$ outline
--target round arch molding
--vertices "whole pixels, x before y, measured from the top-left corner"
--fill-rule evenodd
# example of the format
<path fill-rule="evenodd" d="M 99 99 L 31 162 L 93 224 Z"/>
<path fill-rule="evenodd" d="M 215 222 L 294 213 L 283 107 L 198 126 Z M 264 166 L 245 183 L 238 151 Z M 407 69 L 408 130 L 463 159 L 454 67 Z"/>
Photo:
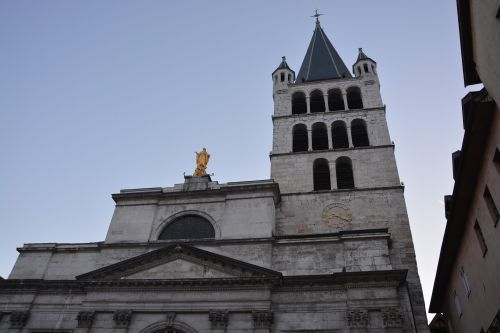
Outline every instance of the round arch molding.
<path fill-rule="evenodd" d="M 159 238 L 162 233 L 168 225 L 183 217 L 191 215 L 198 216 L 202 218 L 211 223 L 215 233 L 215 239 L 221 239 L 221 231 L 219 226 L 211 216 L 204 212 L 196 210 L 187 210 L 173 214 L 166 218 L 156 227 L 154 232 L 152 236 L 152 240 L 160 240 Z"/>
<path fill-rule="evenodd" d="M 166 321 L 163 321 L 152 324 L 140 331 L 140 333 L 199 333 L 195 329 L 188 325 L 184 323 L 177 321 L 173 324 Z"/>

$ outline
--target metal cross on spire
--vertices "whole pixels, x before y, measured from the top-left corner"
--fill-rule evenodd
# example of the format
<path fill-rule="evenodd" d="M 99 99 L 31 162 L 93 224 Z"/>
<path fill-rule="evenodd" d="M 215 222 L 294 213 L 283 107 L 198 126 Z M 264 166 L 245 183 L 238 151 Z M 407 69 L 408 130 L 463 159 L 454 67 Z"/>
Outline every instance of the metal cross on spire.
<path fill-rule="evenodd" d="M 319 16 L 321 16 L 325 14 L 320 14 L 318 9 L 316 9 L 315 12 L 315 14 L 310 17 L 315 17 L 316 19 L 316 23 L 319 23 Z"/>

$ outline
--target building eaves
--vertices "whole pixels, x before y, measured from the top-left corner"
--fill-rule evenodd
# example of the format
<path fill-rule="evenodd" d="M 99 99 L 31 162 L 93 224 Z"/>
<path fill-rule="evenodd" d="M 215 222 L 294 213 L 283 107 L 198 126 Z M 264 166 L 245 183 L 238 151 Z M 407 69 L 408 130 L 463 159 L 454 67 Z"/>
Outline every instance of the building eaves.
<path fill-rule="evenodd" d="M 495 105 L 493 101 L 484 101 L 484 94 L 478 93 L 474 99 L 463 98 L 468 103 L 474 103 L 470 105 L 464 105 L 464 108 L 472 108 L 467 117 L 461 152 L 460 164 L 458 168 L 458 176 L 455 181 L 450 208 L 440 253 L 439 260 L 430 303 L 429 312 L 434 313 L 443 312 L 443 303 L 447 284 L 454 266 L 456 258 L 465 230 L 469 216 L 469 212 L 477 184 L 480 171 L 483 165 L 486 144 L 492 125 L 492 120 L 495 110 Z"/>
<path fill-rule="evenodd" d="M 462 59 L 462 63 L 464 80 L 464 86 L 481 83 L 482 82 L 475 68 L 473 53 L 473 44 L 471 20 L 470 0 L 457 0 L 458 21 L 460 40 Z"/>

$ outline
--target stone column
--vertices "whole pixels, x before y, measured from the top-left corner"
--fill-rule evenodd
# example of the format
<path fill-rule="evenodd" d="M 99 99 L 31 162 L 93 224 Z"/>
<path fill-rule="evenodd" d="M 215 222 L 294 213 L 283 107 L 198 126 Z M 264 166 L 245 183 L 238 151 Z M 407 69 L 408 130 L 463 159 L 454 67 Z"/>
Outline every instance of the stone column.
<path fill-rule="evenodd" d="M 113 314 L 113 320 L 115 324 L 115 328 L 118 328 L 127 329 L 130 324 L 132 318 L 133 312 L 132 310 L 116 310 Z"/>
<path fill-rule="evenodd" d="M 325 111 L 326 112 L 330 111 L 329 110 L 328 97 L 327 93 L 326 95 L 324 95 Z"/>
<path fill-rule="evenodd" d="M 331 149 L 333 148 L 332 137 L 331 124 L 326 124 L 327 130 L 328 144 L 328 148 Z"/>
<path fill-rule="evenodd" d="M 84 333 L 89 332 L 92 327 L 95 316 L 95 312 L 93 311 L 82 311 L 78 313 L 77 318 L 77 327 L 74 332 L 77 333 Z"/>
<path fill-rule="evenodd" d="M 9 320 L 11 329 L 19 329 L 21 330 L 26 324 L 30 316 L 30 312 L 26 310 L 27 311 L 21 310 L 12 311 L 12 312 Z"/>
<path fill-rule="evenodd" d="M 366 329 L 368 325 L 369 319 L 368 315 L 368 311 L 363 309 L 351 309 L 346 311 L 346 319 L 349 327 L 352 332 L 352 330 L 361 329 Z"/>
<path fill-rule="evenodd" d="M 272 311 L 253 311 L 252 314 L 254 325 L 254 333 L 269 333 L 274 320 L 273 313 Z"/>
<path fill-rule="evenodd" d="M 337 186 L 336 166 L 336 165 L 335 161 L 331 161 L 329 162 L 330 174 L 331 178 L 330 181 L 331 185 L 331 189 L 334 190 L 338 189 Z"/>
<path fill-rule="evenodd" d="M 211 324 L 211 332 L 224 333 L 226 332 L 227 327 L 229 318 L 229 314 L 228 310 L 212 310 L 210 311 L 209 312 L 209 320 Z"/>
<path fill-rule="evenodd" d="M 307 112 L 308 114 L 311 113 L 310 110 L 310 98 L 311 97 L 307 96 L 306 97 Z"/>
<path fill-rule="evenodd" d="M 352 137 L 351 128 L 350 126 L 346 126 L 346 132 L 347 132 L 349 148 L 353 148 L 354 147 L 353 144 Z"/>
<path fill-rule="evenodd" d="M 349 109 L 347 99 L 347 93 L 344 91 L 342 91 L 342 95 L 344 103 L 344 110 L 348 110 Z"/>
<path fill-rule="evenodd" d="M 307 129 L 308 137 L 308 151 L 312 151 L 312 129 Z"/>

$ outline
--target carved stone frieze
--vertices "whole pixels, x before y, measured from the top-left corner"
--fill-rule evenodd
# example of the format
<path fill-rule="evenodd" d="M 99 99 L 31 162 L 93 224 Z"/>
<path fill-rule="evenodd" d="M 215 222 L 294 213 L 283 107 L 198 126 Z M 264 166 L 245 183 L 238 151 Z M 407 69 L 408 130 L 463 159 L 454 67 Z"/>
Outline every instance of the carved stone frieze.
<path fill-rule="evenodd" d="M 29 318 L 31 312 L 27 311 L 13 311 L 10 316 L 10 327 L 13 328 L 20 328 L 24 327 Z"/>
<path fill-rule="evenodd" d="M 390 328 L 393 327 L 399 327 L 403 326 L 404 322 L 404 318 L 401 309 L 398 307 L 388 307 L 382 309 L 382 317 L 384 325 L 384 327 Z"/>
<path fill-rule="evenodd" d="M 78 313 L 77 318 L 77 323 L 78 321 L 77 327 L 82 328 L 89 328 L 92 326 L 95 315 L 95 311 L 82 311 Z"/>
<path fill-rule="evenodd" d="M 118 310 L 114 312 L 113 317 L 116 327 L 124 328 L 128 327 L 131 321 L 133 312 L 131 311 L 133 310 Z"/>
<path fill-rule="evenodd" d="M 223 328 L 227 327 L 229 318 L 229 314 L 228 310 L 218 311 L 213 310 L 209 312 L 209 320 L 211 323 L 212 328 Z"/>
<path fill-rule="evenodd" d="M 367 327 L 368 323 L 368 312 L 367 310 L 359 309 L 351 309 L 346 312 L 346 319 L 350 328 L 362 328 Z"/>
<path fill-rule="evenodd" d="M 253 319 L 255 328 L 268 328 L 273 324 L 274 320 L 274 315 L 272 311 L 253 311 L 252 314 Z"/>

